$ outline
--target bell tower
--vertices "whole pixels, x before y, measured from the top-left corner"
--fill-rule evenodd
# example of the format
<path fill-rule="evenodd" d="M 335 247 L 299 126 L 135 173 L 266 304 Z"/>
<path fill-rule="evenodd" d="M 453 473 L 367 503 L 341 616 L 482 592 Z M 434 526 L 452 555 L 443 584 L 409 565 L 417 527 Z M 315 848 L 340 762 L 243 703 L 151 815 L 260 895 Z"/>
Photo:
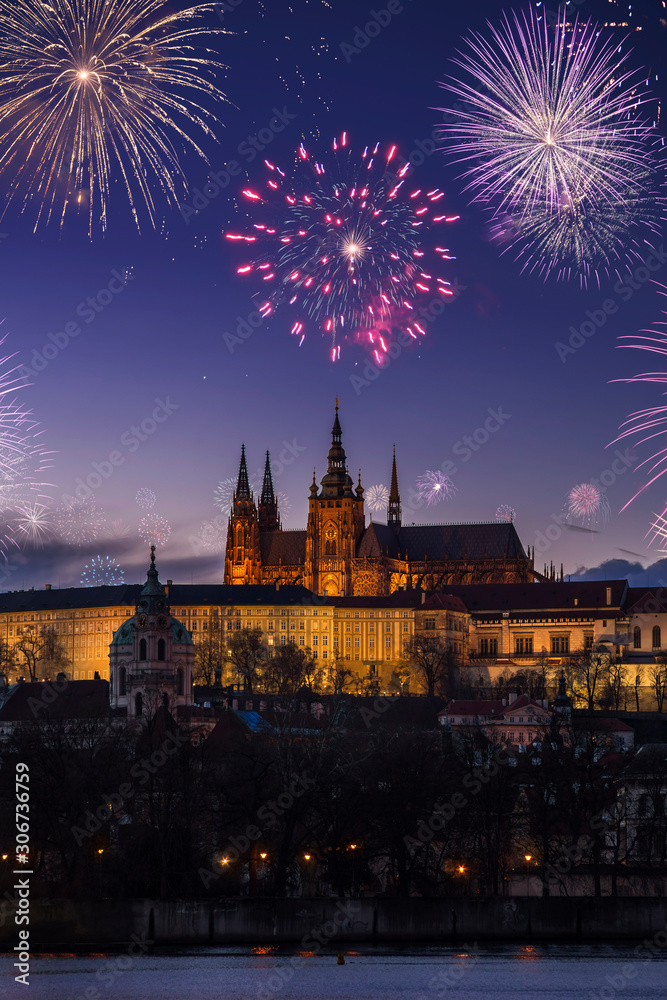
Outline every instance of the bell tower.
<path fill-rule="evenodd" d="M 336 398 L 334 423 L 332 429 L 332 440 L 328 455 L 327 472 L 321 481 L 321 488 L 318 492 L 314 469 L 310 490 L 306 550 L 306 577 L 304 583 L 317 593 L 330 596 L 352 595 L 352 562 L 355 557 L 357 544 L 365 526 L 363 491 L 360 475 L 357 487 L 353 490 L 353 481 L 349 474 L 346 456 L 342 443 L 342 432 L 338 414 L 339 404 Z"/>
<path fill-rule="evenodd" d="M 242 445 L 241 457 L 237 485 L 233 498 L 231 514 L 229 519 L 225 563 L 224 584 L 252 584 L 261 583 L 261 564 L 258 515 L 253 496 L 249 483 L 244 445 Z"/>
<path fill-rule="evenodd" d="M 173 713 L 181 705 L 193 705 L 194 646 L 190 632 L 172 616 L 167 594 L 159 580 L 155 562 L 155 545 L 151 549 L 151 562 L 147 575 L 147 581 L 140 593 L 134 616 L 124 622 L 114 635 L 110 647 L 111 706 L 126 710 L 128 718 L 151 717 L 163 705 Z"/>

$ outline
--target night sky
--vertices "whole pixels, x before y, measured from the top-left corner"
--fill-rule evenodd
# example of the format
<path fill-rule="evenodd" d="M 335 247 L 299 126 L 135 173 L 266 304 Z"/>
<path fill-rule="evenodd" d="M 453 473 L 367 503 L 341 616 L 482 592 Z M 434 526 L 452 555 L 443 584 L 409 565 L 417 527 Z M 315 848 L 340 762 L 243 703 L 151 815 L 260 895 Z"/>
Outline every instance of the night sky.
<path fill-rule="evenodd" d="M 633 582 L 658 582 L 661 567 L 640 575 L 662 557 L 645 537 L 654 513 L 667 506 L 667 479 L 650 487 L 622 514 L 620 510 L 646 479 L 633 469 L 651 450 L 610 444 L 628 413 L 660 403 L 660 386 L 612 382 L 663 366 L 659 357 L 618 348 L 618 337 L 656 324 L 667 305 L 654 280 L 642 282 L 627 300 L 612 290 L 616 278 L 582 292 L 576 279 L 564 284 L 529 274 L 488 240 L 488 219 L 477 206 L 469 206 L 457 168 L 428 143 L 451 96 L 439 87 L 466 30 L 484 30 L 486 17 L 497 23 L 502 11 L 529 9 L 478 0 L 473 4 L 404 0 L 390 22 L 361 51 L 349 53 L 357 32 L 385 2 L 267 2 L 227 2 L 222 24 L 233 33 L 218 39 L 220 57 L 230 67 L 220 83 L 230 102 L 221 108 L 218 142 L 204 140 L 212 172 L 223 172 L 231 159 L 242 163 L 244 171 L 196 214 L 164 207 L 164 227 L 136 234 L 120 179 L 113 186 L 108 231 L 89 240 L 86 215 L 32 231 L 32 219 L 10 207 L 1 225 L 3 348 L 29 366 L 50 338 L 75 321 L 82 331 L 34 376 L 21 395 L 45 430 L 44 441 L 55 453 L 48 476 L 54 505 L 118 451 L 121 459 L 93 493 L 109 520 L 123 520 L 130 532 L 79 548 L 57 541 L 13 555 L 1 589 L 77 585 L 84 564 L 95 554 L 115 556 L 131 583 L 143 577 L 149 551 L 137 534 L 136 490 L 149 486 L 159 497 L 154 510 L 169 520 L 173 533 L 157 555 L 161 576 L 183 583 L 222 582 L 224 554 L 203 551 L 200 526 L 220 515 L 212 497 L 219 482 L 237 474 L 241 444 L 245 442 L 251 479 L 271 450 L 276 486 L 292 503 L 284 527 L 305 527 L 313 465 L 319 480 L 325 472 L 335 397 L 339 396 L 343 441 L 352 474 L 361 466 L 364 487 L 390 482 L 392 447 L 395 443 L 405 522 L 490 521 L 501 503 L 517 509 L 516 527 L 524 546 L 536 544 L 563 511 L 567 492 L 579 482 L 601 479 L 618 459 L 606 493 L 613 516 L 597 533 L 558 528 L 536 565 L 552 560 L 568 574 L 615 560 L 592 575 L 632 575 Z M 279 311 L 230 351 L 228 335 L 256 308 L 256 285 L 235 273 L 243 255 L 222 236 L 229 227 L 242 227 L 246 210 L 237 198 L 242 187 L 263 180 L 263 155 L 289 170 L 300 141 L 326 159 L 334 137 L 346 130 L 352 145 L 396 143 L 405 156 L 425 143 L 430 154 L 412 175 L 422 188 L 443 188 L 447 212 L 462 217 L 447 229 L 447 244 L 456 256 L 443 273 L 458 291 L 418 345 L 406 349 L 372 380 L 367 377 L 369 354 L 357 344 L 343 345 L 339 362 L 330 362 L 327 340 L 314 331 L 300 349 L 290 333 L 293 314 Z M 667 33 L 660 21 L 661 0 L 633 4 L 646 30 L 633 33 L 634 61 L 658 76 L 658 95 L 667 76 Z M 417 476 L 448 463 L 458 494 L 440 505 L 410 504 Z M 562 360 L 556 348 L 610 297 L 619 308 L 582 347 Z M 268 126 L 278 109 L 287 124 L 252 161 L 249 138 Z M 187 205 L 206 183 L 209 168 L 193 156 L 183 163 L 191 190 Z M 500 427 L 472 453 L 461 443 L 483 426 L 492 410 L 503 417 Z M 79 305 L 109 287 L 120 289 L 94 319 Z M 132 430 L 163 404 L 153 432 L 136 442 Z M 578 6 L 582 17 L 608 11 L 606 0 L 586 0 Z M 667 286 L 667 261 L 654 274 Z M 114 274 L 130 275 L 124 287 Z"/>

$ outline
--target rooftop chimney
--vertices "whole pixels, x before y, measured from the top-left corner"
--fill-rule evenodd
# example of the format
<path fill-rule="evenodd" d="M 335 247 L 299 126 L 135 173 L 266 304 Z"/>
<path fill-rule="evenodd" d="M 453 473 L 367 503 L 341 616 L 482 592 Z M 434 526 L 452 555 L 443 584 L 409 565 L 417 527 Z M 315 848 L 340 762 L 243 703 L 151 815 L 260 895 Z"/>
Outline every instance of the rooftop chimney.
<path fill-rule="evenodd" d="M 426 600 L 427 596 L 426 592 L 424 591 L 422 591 L 421 596 L 421 604 L 424 604 Z"/>
<path fill-rule="evenodd" d="M 46 591 L 50 591 L 52 589 L 52 585 L 49 583 L 50 584 L 45 584 L 45 589 Z"/>
<path fill-rule="evenodd" d="M 170 591 L 170 585 L 171 587 L 173 581 L 169 578 L 166 582 L 165 589 L 166 596 L 169 597 Z"/>
<path fill-rule="evenodd" d="M 610 606 L 612 602 L 612 588 L 607 586 L 606 591 L 606 602 L 607 606 Z"/>

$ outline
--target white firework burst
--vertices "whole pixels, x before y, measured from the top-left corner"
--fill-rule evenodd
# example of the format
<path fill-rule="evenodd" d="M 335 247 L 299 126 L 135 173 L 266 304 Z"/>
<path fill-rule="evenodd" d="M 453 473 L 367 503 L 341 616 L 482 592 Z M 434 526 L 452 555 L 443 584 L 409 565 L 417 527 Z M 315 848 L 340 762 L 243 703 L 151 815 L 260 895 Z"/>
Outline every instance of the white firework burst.
<path fill-rule="evenodd" d="M 124 571 L 117 563 L 114 557 L 97 555 L 90 560 L 84 567 L 80 581 L 82 586 L 89 587 L 107 585 L 119 585 L 124 583 Z"/>
<path fill-rule="evenodd" d="M 496 510 L 495 515 L 497 521 L 513 523 L 516 517 L 516 510 L 510 506 L 502 503 Z"/>
<path fill-rule="evenodd" d="M 148 509 L 153 508 L 157 500 L 155 492 L 147 487 L 143 487 L 138 490 L 135 496 L 135 500 L 138 505 L 139 506 L 144 509 Z"/>
<path fill-rule="evenodd" d="M 280 491 L 276 494 L 276 499 L 278 507 L 278 512 L 282 520 L 292 509 L 292 505 L 288 496 L 284 492 Z"/>
<path fill-rule="evenodd" d="M 57 530 L 62 539 L 70 544 L 80 546 L 88 544 L 94 541 L 105 531 L 107 524 L 104 512 L 97 508 L 94 497 L 89 497 L 82 499 L 73 497 L 64 502 L 55 512 L 55 521 Z"/>
<path fill-rule="evenodd" d="M 129 525 L 121 519 L 116 519 L 109 522 L 109 531 L 111 537 L 126 537 L 131 530 Z"/>
<path fill-rule="evenodd" d="M 224 516 L 218 516 L 210 521 L 203 522 L 200 528 L 199 535 L 199 539 L 202 546 L 205 550 L 214 553 L 219 553 L 225 550 L 227 535 L 227 524 Z"/>
<path fill-rule="evenodd" d="M 365 499 L 369 509 L 376 512 L 386 508 L 389 501 L 389 491 L 387 487 L 382 484 L 378 484 L 368 488 L 365 493 Z"/>
<path fill-rule="evenodd" d="M 427 505 L 432 505 L 450 499 L 457 491 L 450 477 L 438 470 L 433 471 L 428 470 L 416 480 L 417 492 L 418 499 L 426 499 Z"/>
<path fill-rule="evenodd" d="M 51 537 L 55 529 L 53 514 L 53 510 L 42 504 L 36 502 L 28 506 L 18 508 L 18 516 L 14 522 L 16 526 L 16 537 L 19 542 L 31 542 L 34 548 L 41 548 L 45 540 Z"/>

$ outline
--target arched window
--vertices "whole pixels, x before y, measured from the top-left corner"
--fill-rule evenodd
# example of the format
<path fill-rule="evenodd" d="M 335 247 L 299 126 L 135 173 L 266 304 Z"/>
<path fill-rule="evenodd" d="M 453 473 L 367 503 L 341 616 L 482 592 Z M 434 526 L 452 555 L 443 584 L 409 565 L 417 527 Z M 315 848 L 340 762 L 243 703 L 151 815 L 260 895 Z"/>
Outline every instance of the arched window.
<path fill-rule="evenodd" d="M 126 695 L 127 691 L 126 686 L 126 668 L 122 667 L 119 672 L 118 679 L 118 695 L 122 696 Z"/>
<path fill-rule="evenodd" d="M 157 657 L 158 661 L 165 661 L 165 642 L 164 638 L 160 638 L 158 641 Z"/>
<path fill-rule="evenodd" d="M 637 810 L 637 815 L 640 817 L 646 817 L 649 813 L 649 799 L 648 795 L 644 794 L 639 798 Z"/>
<path fill-rule="evenodd" d="M 135 699 L 135 716 L 142 716 L 143 710 L 143 698 L 141 692 L 137 692 Z"/>
<path fill-rule="evenodd" d="M 641 648 L 641 630 L 639 626 L 635 626 L 633 633 L 633 648 L 637 649 Z"/>
<path fill-rule="evenodd" d="M 169 704 L 169 700 L 168 696 L 166 692 L 164 692 L 162 696 L 162 705 L 166 708 L 168 708 Z"/>
<path fill-rule="evenodd" d="M 139 653 L 139 660 L 144 662 L 147 658 L 147 646 L 145 638 L 141 638 L 140 642 Z"/>
<path fill-rule="evenodd" d="M 333 540 L 327 540 L 325 543 L 325 555 L 331 555 L 336 556 L 336 542 Z"/>
<path fill-rule="evenodd" d="M 661 647 L 661 630 L 659 626 L 654 626 L 652 630 L 652 645 L 654 649 Z"/>
<path fill-rule="evenodd" d="M 176 675 L 177 681 L 177 695 L 184 695 L 184 688 L 183 673 L 181 669 L 179 668 Z"/>

